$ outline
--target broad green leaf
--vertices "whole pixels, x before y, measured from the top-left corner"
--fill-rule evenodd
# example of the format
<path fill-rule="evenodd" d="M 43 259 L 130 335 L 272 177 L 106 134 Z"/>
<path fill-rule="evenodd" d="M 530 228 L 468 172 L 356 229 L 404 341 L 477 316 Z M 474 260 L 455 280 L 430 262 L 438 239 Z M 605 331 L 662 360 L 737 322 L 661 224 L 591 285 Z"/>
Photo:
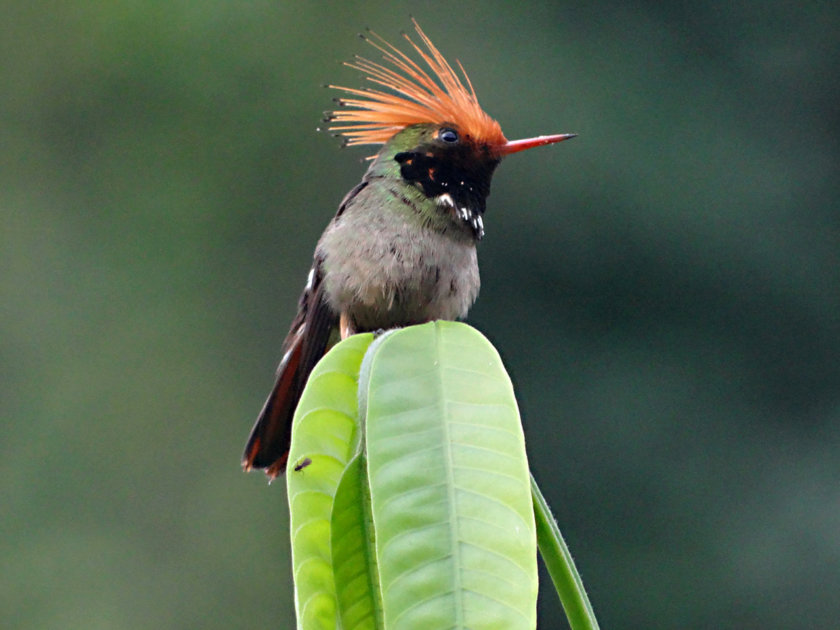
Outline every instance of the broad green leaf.
<path fill-rule="evenodd" d="M 365 457 L 360 453 L 352 460 L 345 470 L 335 496 L 332 517 L 332 558 L 342 630 L 375 630 L 381 627 L 381 606 L 375 557 L 373 525 L 370 519 L 370 510 Z"/>
<path fill-rule="evenodd" d="M 535 629 L 537 585 L 536 536 L 524 439 L 512 386 L 495 349 L 480 333 L 462 323 L 434 322 L 397 331 L 379 344 L 361 381 L 367 399 L 366 430 L 368 472 L 385 626 L 388 630 L 450 628 L 478 630 Z"/>
<path fill-rule="evenodd" d="M 298 628 L 309 630 L 321 629 L 334 630 L 337 626 L 337 598 L 332 566 L 330 524 L 334 498 L 342 474 L 355 452 L 358 435 L 357 382 L 361 361 L 372 339 L 371 334 L 353 336 L 337 345 L 317 365 L 311 375 L 295 414 L 287 475 L 295 598 Z M 308 465 L 296 471 L 295 467 L 308 461 Z"/>

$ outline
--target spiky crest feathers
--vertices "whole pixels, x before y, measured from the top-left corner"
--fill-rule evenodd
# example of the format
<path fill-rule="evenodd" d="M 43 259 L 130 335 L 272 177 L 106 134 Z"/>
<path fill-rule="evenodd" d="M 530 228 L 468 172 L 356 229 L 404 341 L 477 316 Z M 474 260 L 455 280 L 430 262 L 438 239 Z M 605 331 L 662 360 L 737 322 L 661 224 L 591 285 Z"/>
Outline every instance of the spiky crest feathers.
<path fill-rule="evenodd" d="M 415 29 L 426 49 L 417 44 L 407 33 L 403 35 L 428 68 L 429 73 L 407 54 L 374 33 L 362 38 L 382 53 L 385 64 L 375 62 L 360 56 L 344 64 L 363 73 L 369 81 L 391 91 L 370 87 L 357 89 L 333 85 L 328 86 L 351 96 L 336 99 L 340 108 L 328 113 L 329 129 L 344 137 L 347 145 L 384 144 L 402 129 L 417 124 L 454 125 L 474 142 L 500 148 L 507 142 L 499 124 L 480 107 L 473 87 L 462 65 L 457 62 L 463 81 L 422 30 L 416 21 L 412 18 Z"/>

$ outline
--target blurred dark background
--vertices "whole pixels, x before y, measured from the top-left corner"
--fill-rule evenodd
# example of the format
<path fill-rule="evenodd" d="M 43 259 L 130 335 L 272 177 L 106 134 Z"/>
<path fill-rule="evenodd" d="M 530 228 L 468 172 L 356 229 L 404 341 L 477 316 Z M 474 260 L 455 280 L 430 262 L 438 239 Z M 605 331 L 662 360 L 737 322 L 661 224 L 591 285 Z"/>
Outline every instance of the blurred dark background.
<path fill-rule="evenodd" d="M 294 627 L 284 484 L 240 473 L 238 456 L 267 391 L 318 237 L 344 194 L 361 178 L 368 149 L 347 149 L 315 128 L 333 96 L 322 83 L 361 84 L 341 62 L 368 49 L 355 35 L 367 25 L 393 41 L 414 15 L 444 54 L 465 64 L 485 109 L 500 121 L 508 137 L 578 131 L 575 141 L 510 157 L 496 173 L 481 251 L 483 292 L 468 321 L 490 336 L 504 357 L 519 394 L 533 468 L 552 503 L 604 628 L 830 628 L 840 619 L 840 390 L 840 5 L 822 2 L 686 3 L 367 3 L 205 2 L 2 3 L 0 26 L 0 428 L 2 508 L 0 615 L 4 629 Z M 546 581 L 540 600 L 541 628 L 565 627 L 556 597 Z"/>

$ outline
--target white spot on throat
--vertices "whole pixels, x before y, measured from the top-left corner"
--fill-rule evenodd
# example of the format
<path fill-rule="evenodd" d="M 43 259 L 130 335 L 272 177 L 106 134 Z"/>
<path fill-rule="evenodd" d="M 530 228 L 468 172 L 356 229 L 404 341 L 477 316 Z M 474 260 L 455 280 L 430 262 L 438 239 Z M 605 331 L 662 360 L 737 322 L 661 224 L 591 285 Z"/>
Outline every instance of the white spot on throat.
<path fill-rule="evenodd" d="M 435 198 L 437 203 L 442 206 L 449 208 L 455 207 L 454 201 L 449 193 L 444 193 Z"/>
<path fill-rule="evenodd" d="M 444 193 L 434 198 L 439 206 L 450 209 L 454 209 L 456 216 L 461 220 L 472 227 L 479 237 L 483 236 L 484 230 L 483 221 L 480 213 L 472 211 L 469 207 L 458 207 L 449 193 Z"/>

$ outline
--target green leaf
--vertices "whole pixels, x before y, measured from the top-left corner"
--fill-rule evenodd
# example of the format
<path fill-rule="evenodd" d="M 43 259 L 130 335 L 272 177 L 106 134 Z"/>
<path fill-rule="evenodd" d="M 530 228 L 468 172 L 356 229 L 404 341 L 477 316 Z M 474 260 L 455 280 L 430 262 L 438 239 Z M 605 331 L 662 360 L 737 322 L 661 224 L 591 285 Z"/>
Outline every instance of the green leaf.
<path fill-rule="evenodd" d="M 537 588 L 536 537 L 528 470 L 521 425 L 511 383 L 494 348 L 480 333 L 462 323 L 434 322 L 397 331 L 378 344 L 368 375 L 359 382 L 367 397 L 366 433 L 369 485 L 385 625 L 388 630 L 441 628 L 500 629 L 535 629 Z"/>
<path fill-rule="evenodd" d="M 599 625 L 581 579 L 569 550 L 546 501 L 532 475 L 531 479 L 532 497 L 534 506 L 539 550 L 566 613 L 571 630 L 599 630 Z"/>
<path fill-rule="evenodd" d="M 372 340 L 371 334 L 353 336 L 337 345 L 318 364 L 312 372 L 295 414 L 287 475 L 293 569 L 298 628 L 335 630 L 337 626 L 337 597 L 332 565 L 330 523 L 334 499 L 342 474 L 353 456 L 360 436 L 358 431 L 357 382 L 361 361 Z M 295 467 L 304 463 L 309 463 L 296 471 Z"/>
<path fill-rule="evenodd" d="M 373 525 L 371 521 L 365 459 L 360 453 L 350 462 L 340 482 L 335 498 L 331 523 L 332 527 L 332 557 L 342 630 L 375 630 L 382 627 L 378 577 L 375 555 Z"/>

